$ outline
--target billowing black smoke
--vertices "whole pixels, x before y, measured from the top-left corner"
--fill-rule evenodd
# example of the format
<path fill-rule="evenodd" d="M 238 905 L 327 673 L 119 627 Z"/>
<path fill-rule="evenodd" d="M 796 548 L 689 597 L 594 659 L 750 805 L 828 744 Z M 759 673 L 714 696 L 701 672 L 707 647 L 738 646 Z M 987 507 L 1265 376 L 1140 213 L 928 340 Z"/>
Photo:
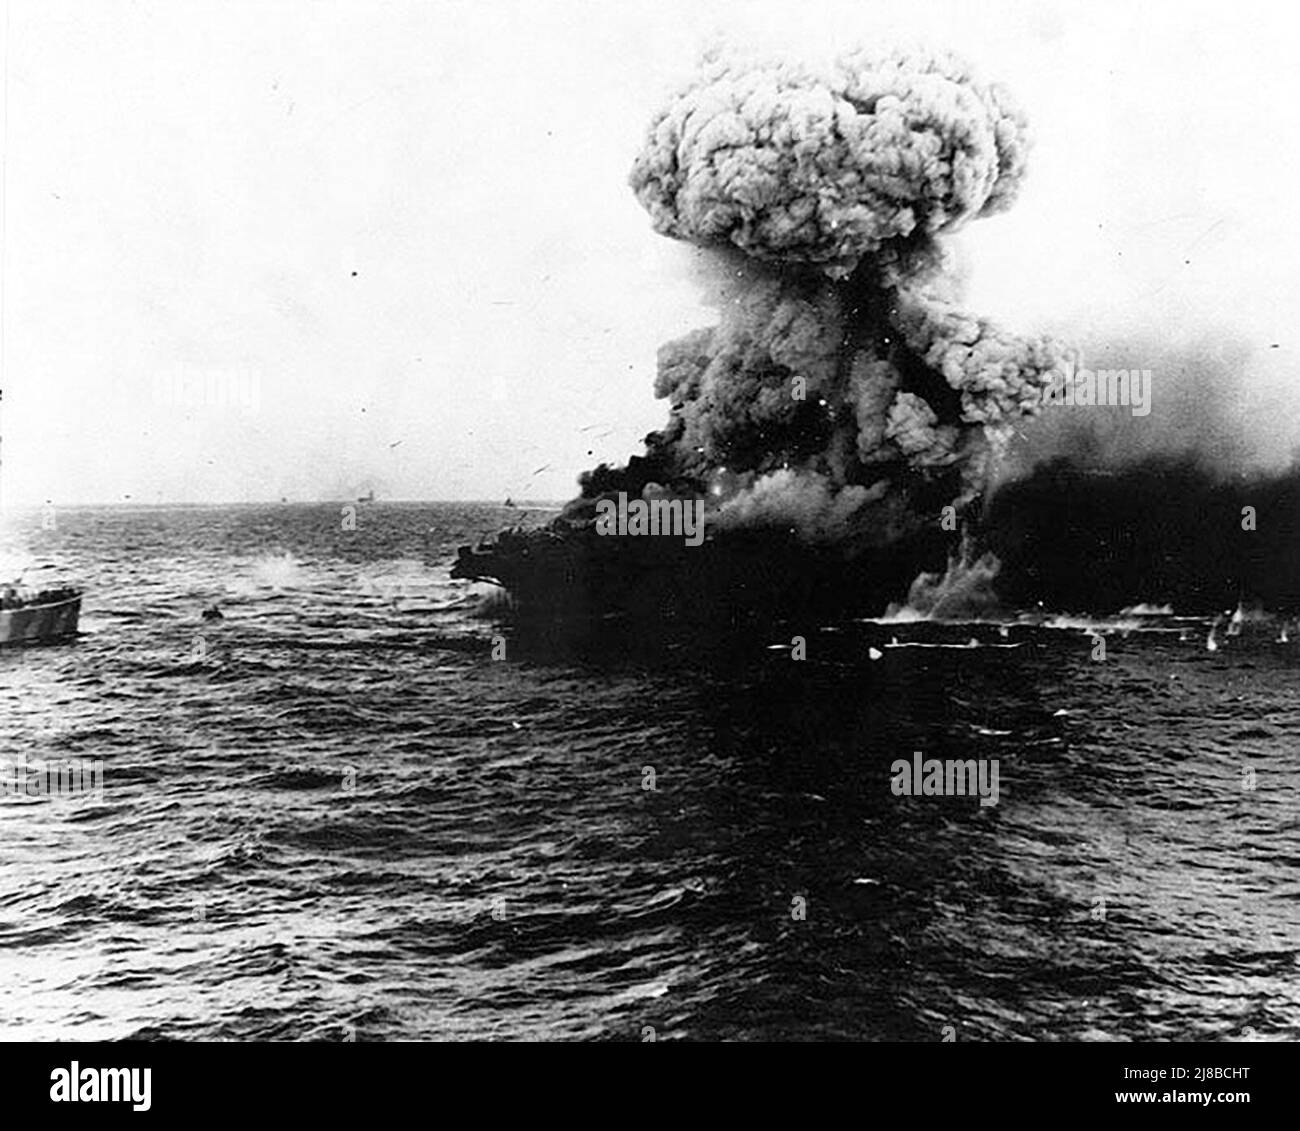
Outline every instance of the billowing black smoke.
<path fill-rule="evenodd" d="M 1300 610 L 1300 466 L 1281 474 L 1222 477 L 1192 455 L 1150 457 L 1103 472 L 1062 457 L 999 490 L 981 523 L 980 545 L 996 554 L 1002 565 L 995 582 L 999 595 L 1012 607 L 1031 607 L 1040 601 L 1049 609 L 1107 614 L 1137 603 L 1172 604 L 1178 613 L 1215 613 L 1243 602 L 1290 614 Z"/>

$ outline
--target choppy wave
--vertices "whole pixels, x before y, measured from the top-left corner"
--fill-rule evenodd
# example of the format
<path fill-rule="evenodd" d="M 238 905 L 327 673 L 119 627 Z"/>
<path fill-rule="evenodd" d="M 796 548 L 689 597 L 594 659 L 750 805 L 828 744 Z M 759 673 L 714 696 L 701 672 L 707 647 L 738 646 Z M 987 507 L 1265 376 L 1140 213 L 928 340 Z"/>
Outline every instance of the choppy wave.
<path fill-rule="evenodd" d="M 102 759 L 103 796 L 0 798 L 6 850 L 0 857 L 0 1035 L 5 1037 L 366 1040 L 458 1037 L 631 1040 L 801 1038 L 938 1040 L 948 1025 L 963 1039 L 1239 1039 L 1248 1028 L 1267 1040 L 1300 1037 L 1295 725 L 1300 645 L 1280 644 L 1277 620 L 1251 622 L 1213 654 L 1203 644 L 1214 619 L 1128 609 L 1109 619 L 1039 612 L 807 626 L 802 661 L 788 639 L 759 642 L 716 664 L 684 650 L 655 667 L 615 654 L 596 664 L 522 654 L 475 612 L 481 591 L 447 577 L 455 546 L 496 528 L 499 507 L 375 505 L 347 532 L 333 507 L 73 509 L 52 533 L 31 524 L 8 531 L 8 549 L 56 562 L 88 587 L 83 638 L 69 646 L 0 653 L 4 757 Z M 890 765 L 918 750 L 937 758 L 999 759 L 1002 795 L 997 807 L 891 794 Z M 214 602 L 225 619 L 200 619 Z"/>

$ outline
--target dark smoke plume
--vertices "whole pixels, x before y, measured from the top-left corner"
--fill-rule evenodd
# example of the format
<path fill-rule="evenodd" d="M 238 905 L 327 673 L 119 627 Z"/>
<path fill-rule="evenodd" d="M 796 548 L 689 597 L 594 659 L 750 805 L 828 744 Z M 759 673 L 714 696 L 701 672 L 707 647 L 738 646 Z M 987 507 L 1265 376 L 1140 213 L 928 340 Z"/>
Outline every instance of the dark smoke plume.
<path fill-rule="evenodd" d="M 1028 146 L 1024 119 L 1002 90 L 978 81 L 956 57 L 847 54 L 824 69 L 715 51 L 654 120 L 630 182 L 659 232 L 704 247 L 726 276 L 717 323 L 661 347 L 655 393 L 671 403 L 669 422 L 625 468 L 601 467 L 582 476 L 583 497 L 568 508 L 566 518 L 585 518 L 603 492 L 706 497 L 711 531 L 774 528 L 813 544 L 868 549 L 887 545 L 936 522 L 945 507 L 962 508 L 980 496 L 1017 420 L 1038 410 L 1043 390 L 1066 358 L 1047 338 L 1019 338 L 953 304 L 941 239 L 970 221 L 1010 206 L 1024 174 Z"/>
<path fill-rule="evenodd" d="M 995 588 L 1004 603 L 1107 615 L 1135 604 L 1171 605 L 1180 613 L 1218 613 L 1243 601 L 1289 615 L 1300 610 L 1300 450 L 1290 449 L 1290 467 L 1284 465 L 1295 397 L 1275 388 L 1274 405 L 1251 396 L 1260 391 L 1260 347 L 1211 325 L 1192 332 L 1166 325 L 1158 331 L 1121 335 L 1085 349 L 1090 368 L 1143 366 L 1151 372 L 1151 414 L 1135 417 L 1127 407 L 1051 407 L 1023 429 L 1002 465 L 1001 479 L 977 524 L 977 545 L 999 559 Z"/>
<path fill-rule="evenodd" d="M 980 546 L 996 555 L 1001 564 L 996 583 L 998 594 L 1012 607 L 1028 607 L 1040 602 L 1050 609 L 1106 614 L 1137 603 L 1170 604 L 1181 614 L 1217 613 L 1243 602 L 1290 615 L 1300 611 L 1300 463 L 1287 473 L 1219 476 L 1190 454 L 1182 457 L 1154 456 L 1107 471 L 1094 470 L 1062 457 L 999 489 L 981 522 Z"/>

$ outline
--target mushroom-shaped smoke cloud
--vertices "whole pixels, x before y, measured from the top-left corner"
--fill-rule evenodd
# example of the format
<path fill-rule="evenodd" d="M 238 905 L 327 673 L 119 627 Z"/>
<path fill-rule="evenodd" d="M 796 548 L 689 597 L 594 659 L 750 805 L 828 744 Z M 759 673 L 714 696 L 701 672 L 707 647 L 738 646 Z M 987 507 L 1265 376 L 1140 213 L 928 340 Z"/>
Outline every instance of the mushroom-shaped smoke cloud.
<path fill-rule="evenodd" d="M 977 80 L 951 55 L 847 55 L 823 69 L 714 51 L 696 76 L 655 119 L 630 181 L 659 232 L 708 247 L 732 279 L 717 324 L 662 347 L 655 391 L 672 405 L 668 426 L 647 438 L 648 454 L 622 471 L 602 467 L 583 477 L 584 494 L 572 514 L 606 491 L 646 489 L 707 496 L 712 527 L 776 525 L 816 541 L 884 546 L 978 496 L 1014 422 L 1037 407 L 1064 354 L 1050 340 L 1023 340 L 952 306 L 942 272 L 944 256 L 938 237 L 1011 204 L 1025 170 L 1025 122 L 1004 93 Z"/>
<path fill-rule="evenodd" d="M 815 265 L 833 276 L 845 276 L 893 241 L 954 230 L 968 220 L 1009 206 L 1025 168 L 1025 122 L 998 88 L 980 85 L 961 62 L 949 55 L 874 58 L 861 52 L 848 55 L 823 72 L 783 61 L 751 61 L 719 51 L 707 57 L 700 74 L 653 122 L 648 144 L 633 168 L 632 185 L 660 233 L 701 243 L 731 243 L 750 256 L 778 263 Z"/>

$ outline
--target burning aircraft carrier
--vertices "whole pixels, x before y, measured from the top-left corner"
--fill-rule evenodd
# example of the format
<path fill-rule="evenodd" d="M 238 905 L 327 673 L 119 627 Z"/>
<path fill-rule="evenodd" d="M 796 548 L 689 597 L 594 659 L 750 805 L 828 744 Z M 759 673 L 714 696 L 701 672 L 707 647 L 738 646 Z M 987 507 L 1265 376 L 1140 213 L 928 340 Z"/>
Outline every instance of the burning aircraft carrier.
<path fill-rule="evenodd" d="M 696 74 L 654 118 L 629 180 L 658 233 L 699 246 L 717 282 L 718 322 L 660 347 L 655 393 L 670 404 L 667 425 L 646 438 L 646 451 L 620 467 L 600 466 L 580 476 L 581 493 L 546 528 L 504 532 L 489 544 L 461 549 L 453 574 L 502 584 L 525 619 L 629 616 L 640 623 L 688 617 L 736 621 L 784 610 L 871 614 L 904 594 L 918 573 L 942 567 L 980 501 L 1017 422 L 1039 410 L 1044 392 L 1068 363 L 1067 350 L 1047 338 L 1018 336 L 960 307 L 945 235 L 1012 206 L 1026 171 L 1026 121 L 1003 88 L 983 82 L 955 55 L 851 52 L 819 65 L 717 49 L 705 55 Z M 599 503 L 622 494 L 631 499 L 705 501 L 705 541 L 694 548 L 680 538 L 613 536 L 596 520 Z"/>

